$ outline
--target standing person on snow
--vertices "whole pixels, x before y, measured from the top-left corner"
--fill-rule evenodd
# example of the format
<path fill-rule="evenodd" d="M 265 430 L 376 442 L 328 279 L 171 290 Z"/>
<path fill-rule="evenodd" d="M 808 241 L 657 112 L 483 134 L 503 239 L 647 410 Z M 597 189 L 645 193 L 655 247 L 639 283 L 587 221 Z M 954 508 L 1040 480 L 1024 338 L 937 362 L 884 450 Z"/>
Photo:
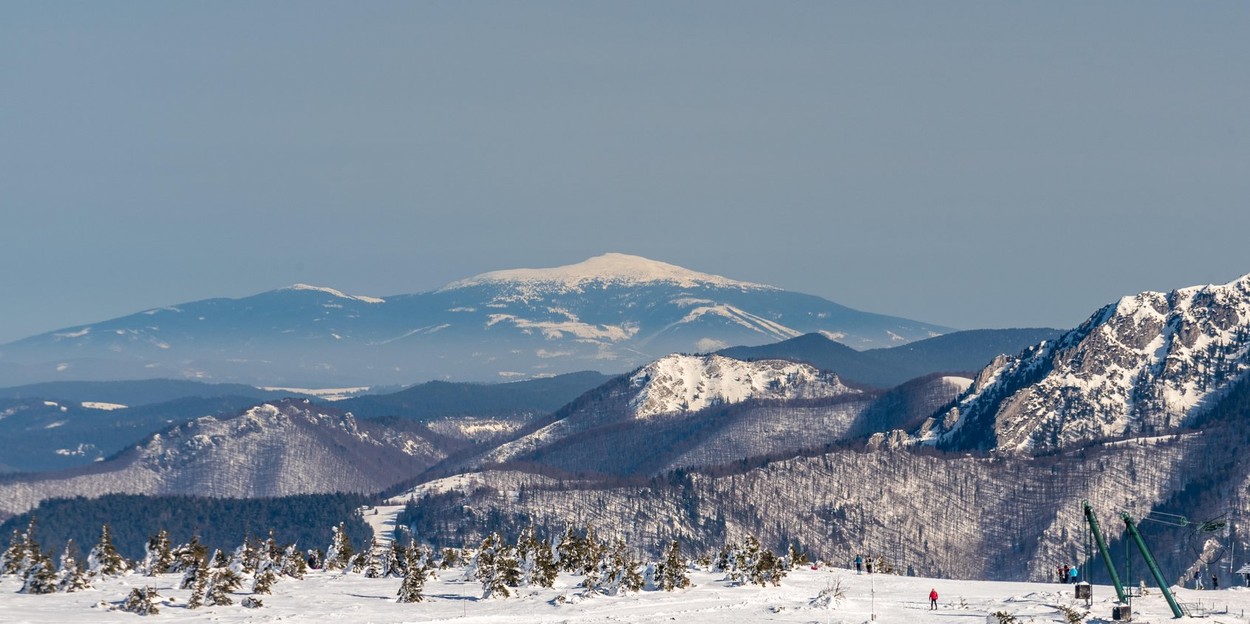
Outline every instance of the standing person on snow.
<path fill-rule="evenodd" d="M 861 574 L 863 566 L 864 561 L 862 555 L 857 554 L 855 558 L 854 563 L 857 575 Z"/>
<path fill-rule="evenodd" d="M 937 610 L 938 593 L 935 588 L 932 588 L 929 595 L 930 605 L 930 610 Z"/>
<path fill-rule="evenodd" d="M 1072 584 L 1076 584 L 1078 581 L 1079 572 L 1079 568 L 1075 566 L 1070 568 L 1070 579 Z"/>

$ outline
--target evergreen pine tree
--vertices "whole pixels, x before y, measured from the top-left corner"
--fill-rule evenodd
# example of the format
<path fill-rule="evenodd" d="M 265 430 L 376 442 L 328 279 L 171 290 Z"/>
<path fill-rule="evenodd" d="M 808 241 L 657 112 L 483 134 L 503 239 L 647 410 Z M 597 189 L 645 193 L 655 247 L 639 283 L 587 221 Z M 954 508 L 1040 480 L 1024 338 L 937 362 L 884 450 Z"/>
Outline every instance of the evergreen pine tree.
<path fill-rule="evenodd" d="M 422 602 L 424 598 L 424 585 L 427 572 L 427 557 L 420 554 L 414 545 L 406 549 L 405 572 L 401 585 L 399 589 L 397 601 L 401 603 L 409 603 Z"/>
<path fill-rule="evenodd" d="M 186 572 L 188 569 L 194 571 L 206 558 L 208 553 L 206 547 L 200 543 L 198 536 L 193 536 L 190 543 L 181 545 L 171 550 L 172 561 L 169 570 L 171 572 Z"/>
<path fill-rule="evenodd" d="M 550 542 L 541 539 L 534 547 L 533 556 L 534 561 L 529 581 L 530 584 L 546 588 L 552 587 L 559 571 Z"/>
<path fill-rule="evenodd" d="M 375 536 L 371 538 L 367 553 L 365 553 L 365 561 L 363 573 L 366 578 L 381 578 L 384 574 L 385 570 L 382 559 L 382 549 Z"/>
<path fill-rule="evenodd" d="M 130 566 L 126 561 L 117 551 L 113 543 L 109 526 L 106 524 L 102 526 L 100 542 L 93 547 L 88 556 L 88 569 L 95 575 L 105 577 L 119 576 L 130 571 Z"/>
<path fill-rule="evenodd" d="M 4 552 L 0 556 L 0 574 L 9 575 L 18 574 L 21 570 L 21 565 L 25 555 L 25 541 L 21 532 L 15 528 L 12 532 L 8 546 Z"/>
<path fill-rule="evenodd" d="M 58 586 L 56 570 L 51 559 L 36 551 L 33 555 L 33 559 L 23 572 L 23 586 L 19 589 L 19 593 L 30 594 L 45 594 L 56 593 Z"/>
<path fill-rule="evenodd" d="M 206 571 L 208 567 L 206 560 L 194 559 L 184 562 L 180 559 L 179 564 L 183 574 L 179 587 L 182 589 L 189 589 L 194 587 L 194 585 L 200 577 L 202 572 Z"/>
<path fill-rule="evenodd" d="M 505 579 L 505 573 L 501 566 L 503 562 L 500 554 L 500 550 L 507 547 L 502 544 L 502 540 L 497 533 L 492 533 L 481 544 L 474 558 L 470 568 L 474 576 L 483 586 L 483 598 L 501 597 L 505 598 L 511 596 Z"/>
<path fill-rule="evenodd" d="M 173 556 L 166 531 L 162 529 L 155 535 L 150 537 L 146 544 L 144 557 L 139 567 L 144 576 L 154 576 L 168 572 L 173 560 Z"/>
<path fill-rule="evenodd" d="M 390 542 L 389 553 L 386 555 L 384 576 L 388 577 L 403 578 L 406 574 L 406 570 L 408 554 L 408 549 L 400 545 L 399 540 L 395 539 Z"/>
<path fill-rule="evenodd" d="M 763 586 L 770 584 L 774 586 L 780 585 L 780 581 L 787 574 L 787 568 L 783 559 L 778 557 L 769 550 L 765 549 L 761 552 L 750 573 L 750 581 L 755 584 Z"/>
<path fill-rule="evenodd" d="M 285 549 L 282 559 L 281 566 L 282 574 L 289 577 L 297 579 L 303 579 L 307 570 L 307 564 L 303 556 L 293 543 Z"/>
<path fill-rule="evenodd" d="M 259 550 L 254 538 L 248 537 L 233 552 L 229 560 L 229 567 L 237 574 L 241 576 L 251 575 L 255 572 L 259 557 Z"/>
<path fill-rule="evenodd" d="M 667 550 L 666 555 L 657 572 L 658 576 L 657 585 L 665 591 L 672 591 L 686 588 L 690 586 L 690 580 L 687 574 L 687 563 L 681 553 L 679 542 L 675 539 Z"/>
<path fill-rule="evenodd" d="M 69 539 L 60 560 L 60 567 L 58 571 L 58 589 L 63 592 L 69 593 L 91 588 L 90 578 L 77 558 L 77 549 L 72 539 Z"/>
<path fill-rule="evenodd" d="M 276 582 L 277 577 L 273 570 L 272 566 L 265 564 L 262 569 L 256 572 L 252 589 L 253 594 L 272 594 L 271 586 Z"/>
<path fill-rule="evenodd" d="M 809 563 L 809 559 L 806 553 L 799 551 L 797 545 L 792 542 L 789 544 L 788 551 L 785 563 L 789 569 L 794 569 L 800 566 Z"/>
<path fill-rule="evenodd" d="M 208 567 L 201 560 L 193 567 L 188 567 L 186 573 L 190 575 L 189 578 L 184 576 L 182 588 L 191 588 L 191 594 L 188 600 L 187 608 L 194 609 L 204 606 L 207 595 L 208 584 L 210 580 L 210 575 Z"/>
<path fill-rule="evenodd" d="M 640 592 L 644 589 L 646 582 L 642 569 L 640 571 L 641 563 L 628 554 L 625 554 L 624 563 L 618 585 L 618 593 L 635 593 Z"/>
<path fill-rule="evenodd" d="M 324 569 L 328 571 L 344 569 L 348 569 L 352 563 L 352 557 L 354 550 L 346 533 L 345 523 L 341 523 L 337 526 L 332 528 L 333 534 L 332 541 L 325 555 Z"/>
<path fill-rule="evenodd" d="M 572 573 L 580 571 L 580 557 L 581 547 L 580 540 L 570 525 L 559 543 L 556 549 L 557 562 L 561 570 Z"/>
<path fill-rule="evenodd" d="M 219 605 L 232 605 L 233 601 L 228 594 L 239 589 L 243 579 L 233 570 L 227 566 L 213 567 L 209 574 L 208 586 L 205 595 L 205 604 L 210 606 Z"/>
<path fill-rule="evenodd" d="M 152 615 L 160 613 L 157 604 L 157 600 L 159 597 L 154 588 L 149 586 L 133 588 L 129 595 L 126 597 L 120 606 L 120 610 L 141 615 Z"/>

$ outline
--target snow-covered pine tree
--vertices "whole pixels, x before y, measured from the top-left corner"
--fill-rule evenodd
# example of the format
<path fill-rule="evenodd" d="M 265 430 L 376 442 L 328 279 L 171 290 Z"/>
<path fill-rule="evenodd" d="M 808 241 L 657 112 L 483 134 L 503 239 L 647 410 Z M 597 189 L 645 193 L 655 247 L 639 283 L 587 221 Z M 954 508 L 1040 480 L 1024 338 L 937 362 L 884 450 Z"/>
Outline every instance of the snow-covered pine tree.
<path fill-rule="evenodd" d="M 210 577 L 209 569 L 201 560 L 196 567 L 189 567 L 185 572 L 191 576 L 184 576 L 182 588 L 187 589 L 191 589 L 191 593 L 188 599 L 187 608 L 194 609 L 204 606 Z"/>
<path fill-rule="evenodd" d="M 690 586 L 690 580 L 687 573 L 687 563 L 681 552 L 679 542 L 675 539 L 668 548 L 664 559 L 657 571 L 657 586 L 665 591 L 672 591 L 686 588 Z"/>
<path fill-rule="evenodd" d="M 469 568 L 474 576 L 483 586 L 483 598 L 501 597 L 505 598 L 510 596 L 507 580 L 509 573 L 507 569 L 510 564 L 512 576 L 519 577 L 519 572 L 516 568 L 515 557 L 504 551 L 511 550 L 497 533 L 491 533 L 481 544 Z"/>
<path fill-rule="evenodd" d="M 178 564 L 183 572 L 183 576 L 179 585 L 180 589 L 188 589 L 192 588 L 203 571 L 207 570 L 208 566 L 206 561 L 201 559 L 191 559 L 184 562 L 180 559 Z"/>
<path fill-rule="evenodd" d="M 234 571 L 241 576 L 251 575 L 255 572 L 259 557 L 259 549 L 255 539 L 249 536 L 234 550 L 230 558 L 229 567 Z"/>
<path fill-rule="evenodd" d="M 763 549 L 759 555 L 754 565 L 749 571 L 749 582 L 762 586 L 770 585 L 777 586 L 787 573 L 788 569 L 782 558 L 778 557 L 768 549 Z"/>
<path fill-rule="evenodd" d="M 43 556 L 35 535 L 36 523 L 36 518 L 32 516 L 25 531 L 20 532 L 15 528 L 8 548 L 0 559 L 0 573 L 24 576 L 27 569 Z"/>
<path fill-rule="evenodd" d="M 382 558 L 383 552 L 375 536 L 370 539 L 367 553 L 364 553 L 365 557 L 365 561 L 363 573 L 366 578 L 380 578 L 384 575 L 385 569 Z"/>
<path fill-rule="evenodd" d="M 785 560 L 785 564 L 788 569 L 795 569 L 810 562 L 807 553 L 800 551 L 795 543 L 791 542 L 788 547 L 788 552 Z"/>
<path fill-rule="evenodd" d="M 123 611 L 134 613 L 140 615 L 153 615 L 159 613 L 159 608 L 157 604 L 157 600 L 160 596 L 156 593 L 155 589 L 150 586 L 132 588 L 130 593 L 123 601 L 118 608 Z"/>
<path fill-rule="evenodd" d="M 758 564 L 761 554 L 761 545 L 757 538 L 749 534 L 735 554 L 735 567 L 738 575 L 733 579 L 738 582 L 749 582 Z"/>
<path fill-rule="evenodd" d="M 583 574 L 590 574 L 599 567 L 606 550 L 606 546 L 600 542 L 596 533 L 593 527 L 588 525 L 585 529 L 585 538 L 580 541 L 578 553 L 579 563 L 579 572 Z"/>
<path fill-rule="evenodd" d="M 401 603 L 415 603 L 424 601 L 424 585 L 427 572 L 427 558 L 415 545 L 411 545 L 405 552 L 405 561 L 404 565 L 405 571 L 398 593 L 397 601 Z"/>
<path fill-rule="evenodd" d="M 555 549 L 556 559 L 561 570 L 572 573 L 580 571 L 581 565 L 580 555 L 582 548 L 579 538 L 571 526 L 567 527 L 564 535 Z"/>
<path fill-rule="evenodd" d="M 206 547 L 199 542 L 198 536 L 193 536 L 190 543 L 181 545 L 171 550 L 172 561 L 169 572 L 184 572 L 197 568 L 206 558 L 208 553 Z"/>
<path fill-rule="evenodd" d="M 447 547 L 442 549 L 442 555 L 438 565 L 439 569 L 446 569 L 458 566 L 465 559 L 460 549 Z"/>
<path fill-rule="evenodd" d="M 261 568 L 255 574 L 252 589 L 252 594 L 272 594 L 272 585 L 276 582 L 277 577 L 274 571 L 272 563 L 266 562 L 261 564 Z"/>
<path fill-rule="evenodd" d="M 284 549 L 276 542 L 272 530 L 270 530 L 267 537 L 262 546 L 261 553 L 261 558 L 268 558 L 269 561 L 274 562 L 280 561 L 284 553 Z"/>
<path fill-rule="evenodd" d="M 76 545 L 71 538 L 67 543 L 60 559 L 60 566 L 58 572 L 58 591 L 69 593 L 91 588 L 90 577 L 85 571 L 78 559 Z"/>
<path fill-rule="evenodd" d="M 154 576 L 168 572 L 173 560 L 173 555 L 171 550 L 167 532 L 162 528 L 156 535 L 151 536 L 145 545 L 145 552 L 144 557 L 139 567 L 141 573 L 145 576 Z"/>
<path fill-rule="evenodd" d="M 281 562 L 281 570 L 283 575 L 297 579 L 303 579 L 307 570 L 307 563 L 295 544 L 291 544 L 284 551 Z"/>
<path fill-rule="evenodd" d="M 346 533 L 345 523 L 341 522 L 338 526 L 332 528 L 333 534 L 332 541 L 325 555 L 324 568 L 326 571 L 348 569 L 351 564 L 354 551 L 349 538 Z"/>
<path fill-rule="evenodd" d="M 546 540 L 541 540 L 536 543 L 532 554 L 533 564 L 528 583 L 540 587 L 549 588 L 553 586 L 559 570 L 550 542 Z"/>
<path fill-rule="evenodd" d="M 406 570 L 408 553 L 408 549 L 402 546 L 397 539 L 393 539 L 390 544 L 389 550 L 385 559 L 385 570 L 383 575 L 387 577 L 403 578 L 406 574 Z"/>
<path fill-rule="evenodd" d="M 12 532 L 8 546 L 4 552 L 0 556 L 0 574 L 9 575 L 18 574 L 21 570 L 21 566 L 25 555 L 26 545 L 24 536 L 16 527 Z"/>
<path fill-rule="evenodd" d="M 733 580 L 737 580 L 732 577 L 732 573 L 736 568 L 736 557 L 739 546 L 734 542 L 727 542 L 718 553 L 713 562 L 713 569 L 727 574 Z"/>
<path fill-rule="evenodd" d="M 206 591 L 205 602 L 208 606 L 221 605 L 232 605 L 233 601 L 228 594 L 239 589 L 242 583 L 242 578 L 234 570 L 227 566 L 221 566 L 212 568 L 209 574 L 208 586 Z"/>
<path fill-rule="evenodd" d="M 521 576 L 520 585 L 530 585 L 533 574 L 535 551 L 537 541 L 534 537 L 534 529 L 533 524 L 522 528 L 518 537 L 514 550 Z"/>
<path fill-rule="evenodd" d="M 210 567 L 215 568 L 222 568 L 229 567 L 230 560 L 221 549 L 215 549 L 213 555 L 210 560 Z"/>
<path fill-rule="evenodd" d="M 106 523 L 102 527 L 100 541 L 93 547 L 88 556 L 87 567 L 93 575 L 105 577 L 119 576 L 130 571 L 130 567 L 126 560 L 118 553 L 112 541 L 110 527 Z"/>
<path fill-rule="evenodd" d="M 641 592 L 647 584 L 642 569 L 642 564 L 627 552 L 624 555 L 622 571 L 620 577 L 617 582 L 617 593 L 621 594 Z"/>
<path fill-rule="evenodd" d="M 34 549 L 29 556 L 31 560 L 23 572 L 23 586 L 19 589 L 19 593 L 28 594 L 45 594 L 56 593 L 58 586 L 56 570 L 51 559 Z"/>

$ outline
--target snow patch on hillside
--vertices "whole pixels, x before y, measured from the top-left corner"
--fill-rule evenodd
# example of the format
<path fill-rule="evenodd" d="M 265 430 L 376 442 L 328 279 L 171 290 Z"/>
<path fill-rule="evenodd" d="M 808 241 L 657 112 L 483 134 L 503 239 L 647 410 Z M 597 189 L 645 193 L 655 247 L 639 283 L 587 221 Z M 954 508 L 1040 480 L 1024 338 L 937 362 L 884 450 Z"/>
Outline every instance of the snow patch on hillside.
<path fill-rule="evenodd" d="M 349 295 L 332 288 L 315 286 L 301 283 L 297 283 L 283 290 L 302 291 L 314 291 L 329 294 L 338 298 L 359 301 L 365 303 L 378 304 L 385 303 L 384 299 L 375 297 L 356 295 Z"/>
<path fill-rule="evenodd" d="M 128 408 L 128 405 L 114 403 L 91 401 L 85 401 L 81 403 L 82 408 L 109 411 Z"/>

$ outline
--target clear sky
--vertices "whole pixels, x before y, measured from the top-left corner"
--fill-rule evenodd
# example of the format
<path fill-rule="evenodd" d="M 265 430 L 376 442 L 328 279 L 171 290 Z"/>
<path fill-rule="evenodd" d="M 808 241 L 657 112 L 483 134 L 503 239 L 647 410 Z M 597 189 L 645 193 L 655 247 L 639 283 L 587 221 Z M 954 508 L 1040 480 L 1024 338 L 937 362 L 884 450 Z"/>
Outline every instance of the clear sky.
<path fill-rule="evenodd" d="M 376 296 L 429 290 L 461 277 L 495 269 L 564 265 L 609 251 L 641 255 L 698 270 L 814 294 L 854 307 L 957 327 L 1075 326 L 1097 307 L 1126 293 L 1232 280 L 1250 269 L 1250 3 L 1238 2 L 471 2 L 14 2 L 0 4 L 0 342 L 163 305 L 219 296 L 239 297 L 301 281 Z"/>

